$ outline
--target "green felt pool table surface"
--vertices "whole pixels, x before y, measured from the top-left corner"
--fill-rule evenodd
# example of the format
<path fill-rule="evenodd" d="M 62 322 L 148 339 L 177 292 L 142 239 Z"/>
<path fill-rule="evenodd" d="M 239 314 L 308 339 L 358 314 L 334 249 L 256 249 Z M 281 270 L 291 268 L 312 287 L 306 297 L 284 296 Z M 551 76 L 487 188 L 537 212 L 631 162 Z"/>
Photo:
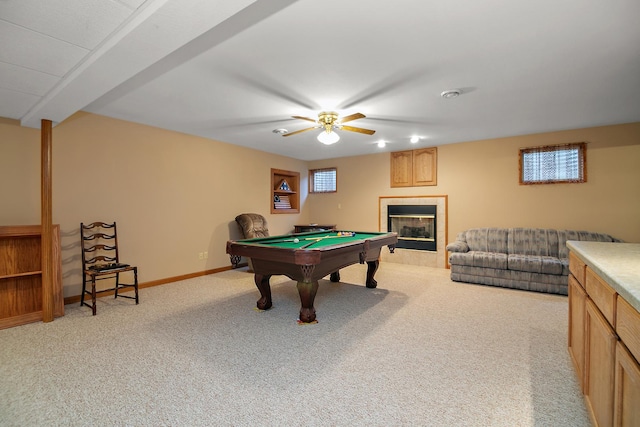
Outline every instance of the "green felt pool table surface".
<path fill-rule="evenodd" d="M 237 241 L 239 243 L 251 244 L 288 249 L 318 249 L 330 246 L 341 245 L 362 240 L 371 239 L 387 235 L 387 233 L 334 231 L 320 231 L 313 232 L 249 239 Z M 352 233 L 352 235 L 347 234 Z"/>

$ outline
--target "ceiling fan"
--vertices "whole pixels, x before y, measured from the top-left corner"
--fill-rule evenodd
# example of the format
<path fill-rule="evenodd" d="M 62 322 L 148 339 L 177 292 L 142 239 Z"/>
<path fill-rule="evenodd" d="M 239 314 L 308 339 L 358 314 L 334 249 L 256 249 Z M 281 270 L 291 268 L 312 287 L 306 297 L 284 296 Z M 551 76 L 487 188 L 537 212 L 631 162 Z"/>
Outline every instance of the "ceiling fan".
<path fill-rule="evenodd" d="M 319 112 L 317 121 L 311 118 L 300 116 L 291 116 L 294 118 L 309 121 L 316 123 L 315 126 L 283 134 L 284 137 L 293 135 L 315 129 L 321 128 L 325 129 L 317 137 L 319 141 L 327 145 L 337 142 L 341 138 L 334 130 L 343 130 L 371 135 L 375 134 L 375 130 L 366 129 L 352 126 L 345 126 L 344 123 L 367 117 L 364 114 L 356 113 L 340 118 L 337 112 Z"/>

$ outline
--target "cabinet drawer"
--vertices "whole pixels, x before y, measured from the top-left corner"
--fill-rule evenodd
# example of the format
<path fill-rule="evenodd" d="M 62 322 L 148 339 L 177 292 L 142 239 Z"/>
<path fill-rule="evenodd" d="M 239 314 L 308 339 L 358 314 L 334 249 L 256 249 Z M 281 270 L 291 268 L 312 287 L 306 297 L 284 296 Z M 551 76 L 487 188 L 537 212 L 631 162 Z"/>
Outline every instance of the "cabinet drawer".
<path fill-rule="evenodd" d="M 571 251 L 569 254 L 569 269 L 571 273 L 576 278 L 580 285 L 584 288 L 585 286 L 585 276 L 586 264 L 580 259 Z"/>
<path fill-rule="evenodd" d="M 617 294 L 613 288 L 612 288 L 595 273 L 591 268 L 587 267 L 586 270 L 586 289 L 587 293 L 609 323 L 611 325 L 615 327 L 616 298 Z"/>
<path fill-rule="evenodd" d="M 616 327 L 616 331 L 621 340 L 629 350 L 636 360 L 640 360 L 640 314 L 626 301 L 622 297 L 618 296 L 617 300 Z"/>

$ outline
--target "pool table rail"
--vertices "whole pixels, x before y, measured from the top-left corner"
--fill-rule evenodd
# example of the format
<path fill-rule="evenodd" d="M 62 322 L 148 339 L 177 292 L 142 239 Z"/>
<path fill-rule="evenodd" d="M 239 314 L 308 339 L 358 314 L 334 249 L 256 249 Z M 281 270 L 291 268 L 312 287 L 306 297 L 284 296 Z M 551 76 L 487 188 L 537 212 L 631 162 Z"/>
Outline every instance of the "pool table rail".
<path fill-rule="evenodd" d="M 318 234 L 317 232 L 302 233 L 254 239 L 232 240 L 227 241 L 226 252 L 231 255 L 242 256 L 253 258 L 259 257 L 271 261 L 284 261 L 289 262 L 293 261 L 298 265 L 317 264 L 320 260 L 321 252 L 338 252 L 345 247 L 352 251 L 354 247 L 361 244 L 365 252 L 371 247 L 381 247 L 387 245 L 393 254 L 397 240 L 397 233 L 381 233 L 372 237 L 372 233 L 360 232 L 355 232 L 356 237 L 360 234 L 368 236 L 361 239 L 351 239 L 347 238 L 343 241 L 336 239 L 332 240 L 330 245 L 302 248 L 279 247 L 274 245 L 273 242 Z M 266 252 L 264 248 L 270 248 Z"/>

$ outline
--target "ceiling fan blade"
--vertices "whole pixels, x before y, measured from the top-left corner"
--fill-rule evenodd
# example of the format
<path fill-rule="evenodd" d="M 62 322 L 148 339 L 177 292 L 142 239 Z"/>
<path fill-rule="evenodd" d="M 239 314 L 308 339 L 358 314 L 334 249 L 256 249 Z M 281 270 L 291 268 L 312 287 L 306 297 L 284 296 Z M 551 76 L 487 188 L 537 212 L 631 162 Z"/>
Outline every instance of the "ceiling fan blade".
<path fill-rule="evenodd" d="M 316 126 L 308 128 L 307 128 L 291 132 L 283 134 L 282 136 L 285 137 L 301 133 L 311 130 L 319 128 L 321 126 Z"/>
<path fill-rule="evenodd" d="M 317 121 L 317 120 L 306 117 L 300 116 L 292 116 L 293 118 L 298 119 L 310 121 L 316 123 Z"/>
<path fill-rule="evenodd" d="M 356 132 L 365 134 L 369 135 L 373 135 L 375 132 L 375 130 L 371 130 L 362 128 L 347 126 L 340 126 L 340 129 L 348 131 Z"/>
<path fill-rule="evenodd" d="M 340 118 L 340 123 L 343 123 L 354 120 L 363 118 L 367 117 L 364 114 L 360 113 L 355 113 L 348 116 L 346 116 L 341 119 Z"/>

